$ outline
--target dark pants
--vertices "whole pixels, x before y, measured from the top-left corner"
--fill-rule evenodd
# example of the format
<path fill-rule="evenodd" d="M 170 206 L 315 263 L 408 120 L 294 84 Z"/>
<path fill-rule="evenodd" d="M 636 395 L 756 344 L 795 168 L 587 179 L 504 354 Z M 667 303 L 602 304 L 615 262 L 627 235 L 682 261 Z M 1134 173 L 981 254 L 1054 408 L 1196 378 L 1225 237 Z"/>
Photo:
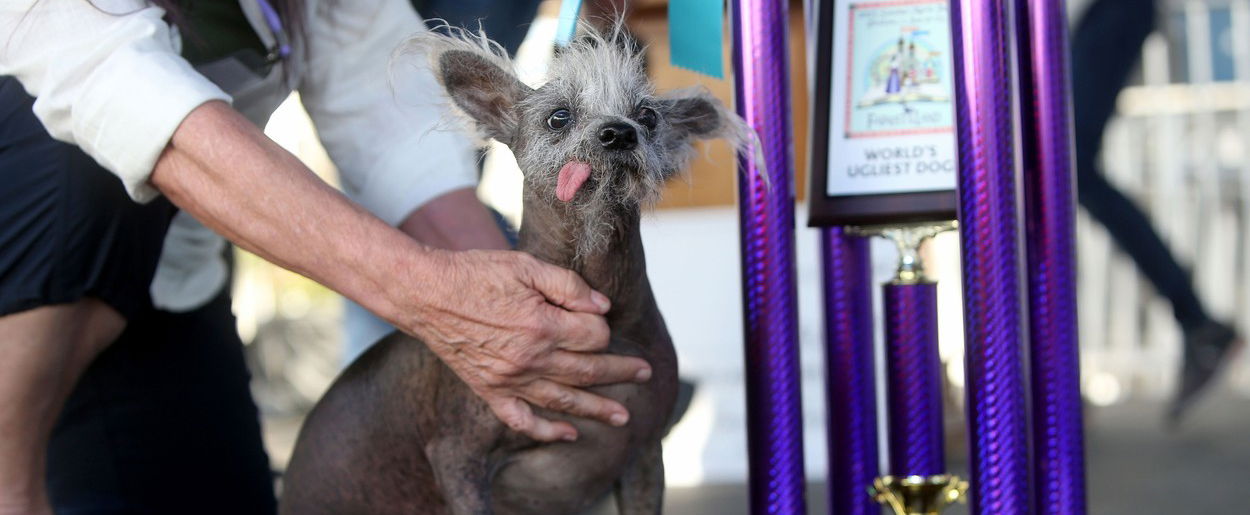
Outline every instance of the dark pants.
<path fill-rule="evenodd" d="M 1143 0 L 1096 0 L 1076 29 L 1072 41 L 1072 69 L 1077 175 L 1080 202 L 1098 222 L 1104 225 L 1116 242 L 1132 259 L 1157 290 L 1171 302 L 1176 319 L 1184 329 L 1190 330 L 1211 320 L 1194 290 L 1190 278 L 1158 235 L 1149 219 L 1141 209 L 1106 180 L 1097 162 L 1105 128 L 1115 109 L 1115 101 L 1139 59 L 1145 39 L 1155 28 L 1155 2 Z"/>
<path fill-rule="evenodd" d="M 204 307 L 183 315 L 153 310 L 131 319 L 121 337 L 93 362 L 68 400 L 49 445 L 47 487 L 53 507 L 59 515 L 149 514 L 242 515 L 276 513 L 273 479 L 261 437 L 259 415 L 249 390 L 249 377 L 228 296 L 223 293 Z"/>
<path fill-rule="evenodd" d="M 89 297 L 105 302 L 125 317 L 127 328 L 87 369 L 71 394 L 50 439 L 47 460 L 47 492 L 57 514 L 268 514 L 276 511 L 271 472 L 262 443 L 257 410 L 250 395 L 248 375 L 227 294 L 190 313 L 176 314 L 155 310 L 148 291 L 174 207 L 162 198 L 142 206 L 129 200 L 120 181 L 75 147 L 51 139 L 31 112 L 32 100 L 12 78 L 0 77 L 0 316 L 42 306 L 74 302 Z"/>

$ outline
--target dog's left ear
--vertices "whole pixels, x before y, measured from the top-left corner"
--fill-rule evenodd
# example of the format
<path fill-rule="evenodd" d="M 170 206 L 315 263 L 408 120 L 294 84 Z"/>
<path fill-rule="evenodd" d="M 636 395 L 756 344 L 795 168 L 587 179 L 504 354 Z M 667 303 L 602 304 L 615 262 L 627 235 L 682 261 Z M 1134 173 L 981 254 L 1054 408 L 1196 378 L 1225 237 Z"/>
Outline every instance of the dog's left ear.
<path fill-rule="evenodd" d="M 737 115 L 727 110 L 718 100 L 705 90 L 680 92 L 669 97 L 660 99 L 658 107 L 662 115 L 674 129 L 689 137 L 703 139 L 708 139 L 726 136 L 736 124 Z"/>
<path fill-rule="evenodd" d="M 437 59 L 439 79 L 449 96 L 455 104 L 473 119 L 484 134 L 505 144 L 511 144 L 517 131 L 519 122 L 515 108 L 516 104 L 531 93 L 532 89 L 521 82 L 511 71 L 503 69 L 494 61 L 474 51 L 458 49 L 452 49 L 441 53 Z"/>

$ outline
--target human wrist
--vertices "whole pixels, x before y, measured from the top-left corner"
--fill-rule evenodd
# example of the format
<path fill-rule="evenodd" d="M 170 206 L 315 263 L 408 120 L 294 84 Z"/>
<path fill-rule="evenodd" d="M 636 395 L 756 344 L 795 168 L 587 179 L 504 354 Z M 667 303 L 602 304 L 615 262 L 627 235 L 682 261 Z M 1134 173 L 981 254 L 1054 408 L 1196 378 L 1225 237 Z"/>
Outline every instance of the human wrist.
<path fill-rule="evenodd" d="M 373 253 L 369 263 L 359 267 L 365 274 L 365 288 L 355 300 L 405 333 L 412 334 L 416 332 L 421 315 L 437 294 L 433 293 L 440 281 L 445 281 L 451 261 L 445 255 L 449 252 L 424 245 L 397 231 L 393 231 L 396 241 Z"/>

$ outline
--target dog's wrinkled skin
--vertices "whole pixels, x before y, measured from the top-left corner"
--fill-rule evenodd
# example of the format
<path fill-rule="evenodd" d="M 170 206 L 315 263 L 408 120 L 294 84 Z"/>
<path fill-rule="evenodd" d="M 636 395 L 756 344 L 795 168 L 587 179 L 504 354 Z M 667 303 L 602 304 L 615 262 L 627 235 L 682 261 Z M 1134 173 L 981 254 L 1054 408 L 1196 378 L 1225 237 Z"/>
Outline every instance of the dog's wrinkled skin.
<path fill-rule="evenodd" d="M 656 198 L 664 181 L 679 172 L 690 157 L 694 138 L 726 137 L 741 143 L 742 122 L 704 92 L 688 92 L 656 97 L 636 55 L 625 48 L 618 29 L 607 35 L 587 34 L 556 54 L 548 83 L 535 91 L 517 80 L 507 59 L 484 39 L 462 34 L 457 37 L 424 34 L 414 37 L 402 51 L 429 55 L 450 98 L 482 135 L 510 145 L 526 178 L 520 249 L 548 262 L 572 269 L 613 302 L 606 317 L 612 332 L 609 353 L 638 356 L 648 361 L 654 372 L 649 382 L 589 388 L 592 392 L 620 401 L 632 414 L 627 426 L 615 427 L 535 407 L 538 416 L 571 422 L 580 434 L 576 442 L 539 443 L 510 430 L 422 343 L 400 333 L 390 336 L 372 348 L 339 377 L 305 422 L 284 481 L 282 513 L 579 514 L 614 488 L 621 514 L 660 513 L 664 478 L 660 444 L 676 395 L 677 367 L 673 347 L 647 281 L 639 228 L 640 211 Z M 556 196 L 562 168 L 571 162 L 589 164 L 590 174 L 566 202 Z M 606 126 L 636 133 L 634 145 L 608 145 L 602 133 Z M 553 130 L 548 119 L 561 108 L 571 114 L 569 124 Z"/>

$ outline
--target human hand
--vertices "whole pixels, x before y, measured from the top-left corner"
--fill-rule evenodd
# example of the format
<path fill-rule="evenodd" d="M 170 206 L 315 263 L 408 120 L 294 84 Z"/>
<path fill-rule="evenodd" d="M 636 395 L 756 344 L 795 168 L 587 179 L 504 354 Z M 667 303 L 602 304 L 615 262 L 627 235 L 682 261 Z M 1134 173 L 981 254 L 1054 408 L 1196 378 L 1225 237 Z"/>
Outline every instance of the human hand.
<path fill-rule="evenodd" d="M 643 359 L 602 354 L 609 344 L 609 329 L 602 315 L 610 309 L 608 298 L 590 288 L 575 272 L 544 263 L 522 252 L 480 251 L 451 252 L 435 251 L 434 281 L 427 286 L 422 305 L 398 326 L 421 338 L 476 394 L 486 401 L 498 418 L 512 429 L 541 441 L 575 440 L 578 431 L 568 422 L 548 420 L 534 415 L 530 404 L 619 426 L 627 423 L 629 414 L 620 403 L 585 391 L 580 387 L 634 381 L 649 381 L 651 368 Z"/>

